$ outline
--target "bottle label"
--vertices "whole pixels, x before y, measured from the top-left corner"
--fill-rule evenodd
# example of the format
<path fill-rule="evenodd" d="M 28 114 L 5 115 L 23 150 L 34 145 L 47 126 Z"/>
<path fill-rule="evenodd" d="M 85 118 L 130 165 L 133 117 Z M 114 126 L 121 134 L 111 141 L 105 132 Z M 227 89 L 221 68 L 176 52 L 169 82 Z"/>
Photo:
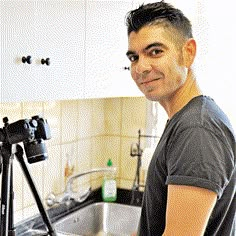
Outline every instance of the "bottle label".
<path fill-rule="evenodd" d="M 106 180 L 104 184 L 104 194 L 105 198 L 116 197 L 117 191 L 116 185 L 116 181 L 114 180 Z"/>

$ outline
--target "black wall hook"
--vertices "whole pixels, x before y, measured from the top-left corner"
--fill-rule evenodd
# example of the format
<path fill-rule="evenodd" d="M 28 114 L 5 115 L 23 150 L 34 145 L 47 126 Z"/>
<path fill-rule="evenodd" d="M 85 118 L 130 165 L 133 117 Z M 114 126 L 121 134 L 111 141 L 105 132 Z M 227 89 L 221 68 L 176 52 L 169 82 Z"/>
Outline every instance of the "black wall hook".
<path fill-rule="evenodd" d="M 28 57 L 23 56 L 22 58 L 22 62 L 25 63 L 31 64 L 32 62 L 31 56 L 26 56 Z"/>
<path fill-rule="evenodd" d="M 41 59 L 41 63 L 42 65 L 45 64 L 48 66 L 50 65 L 50 58 L 45 58 L 47 59 Z"/>

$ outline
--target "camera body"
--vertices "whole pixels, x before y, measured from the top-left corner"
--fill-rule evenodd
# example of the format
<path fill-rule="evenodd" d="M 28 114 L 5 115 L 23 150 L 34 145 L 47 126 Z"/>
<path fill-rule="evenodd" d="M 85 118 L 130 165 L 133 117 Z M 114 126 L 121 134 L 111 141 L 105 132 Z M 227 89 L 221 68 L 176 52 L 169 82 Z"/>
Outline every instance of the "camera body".
<path fill-rule="evenodd" d="M 46 146 L 44 140 L 50 139 L 51 137 L 50 129 L 46 119 L 39 116 L 33 116 L 32 119 L 23 119 L 10 124 L 8 124 L 8 119 L 4 118 L 3 120 L 5 124 L 3 130 L 0 130 L 0 138 L 2 142 L 6 142 L 10 144 L 15 144 L 23 141 L 25 153 L 29 163 L 33 163 L 47 159 L 48 156 Z"/>

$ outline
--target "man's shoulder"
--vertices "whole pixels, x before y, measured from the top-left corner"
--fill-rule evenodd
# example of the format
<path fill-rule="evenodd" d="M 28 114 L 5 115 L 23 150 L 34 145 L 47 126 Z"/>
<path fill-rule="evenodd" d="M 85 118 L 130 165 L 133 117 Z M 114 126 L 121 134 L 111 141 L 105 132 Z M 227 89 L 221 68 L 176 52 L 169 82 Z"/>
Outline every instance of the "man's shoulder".
<path fill-rule="evenodd" d="M 198 96 L 200 97 L 193 98 L 177 115 L 173 121 L 172 128 L 180 130 L 179 131 L 187 129 L 192 129 L 200 127 L 217 133 L 222 131 L 222 129 L 234 133 L 232 126 L 227 116 L 223 111 L 216 103 L 213 99 L 207 96 Z"/>

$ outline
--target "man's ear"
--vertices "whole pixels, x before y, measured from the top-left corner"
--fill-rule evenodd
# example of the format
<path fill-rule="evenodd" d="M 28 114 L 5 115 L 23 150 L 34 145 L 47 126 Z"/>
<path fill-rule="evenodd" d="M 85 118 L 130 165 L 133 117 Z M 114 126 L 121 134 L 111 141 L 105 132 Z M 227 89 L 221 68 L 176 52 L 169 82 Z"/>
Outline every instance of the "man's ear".
<path fill-rule="evenodd" d="M 183 55 L 184 65 L 188 68 L 190 68 L 194 61 L 196 54 L 196 41 L 192 38 L 190 39 L 188 39 L 184 45 L 182 49 Z"/>

